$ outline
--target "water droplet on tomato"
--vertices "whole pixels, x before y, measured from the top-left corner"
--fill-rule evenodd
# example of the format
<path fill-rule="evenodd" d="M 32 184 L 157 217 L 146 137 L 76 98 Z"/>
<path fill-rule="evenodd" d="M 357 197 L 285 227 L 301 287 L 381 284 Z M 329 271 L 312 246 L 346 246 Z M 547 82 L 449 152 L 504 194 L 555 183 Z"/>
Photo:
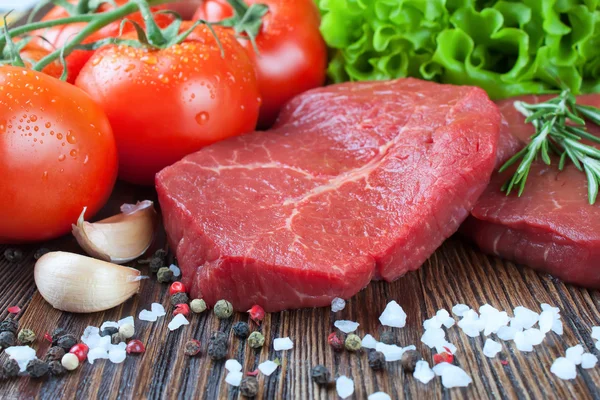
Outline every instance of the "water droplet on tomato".
<path fill-rule="evenodd" d="M 58 161 L 62 161 L 61 162 L 65 160 L 66 158 L 67 157 L 63 154 L 62 154 L 58 157 Z"/>
<path fill-rule="evenodd" d="M 73 131 L 68 131 L 67 136 L 67 140 L 70 144 L 74 144 L 76 143 L 76 139 L 72 132 Z"/>
<path fill-rule="evenodd" d="M 37 120 L 37 116 L 35 115 L 31 115 L 29 119 L 30 119 L 31 122 L 36 122 Z"/>
<path fill-rule="evenodd" d="M 46 122 L 45 125 L 45 127 L 49 129 L 51 127 L 51 123 L 50 122 Z"/>
<path fill-rule="evenodd" d="M 142 61 L 147 64 L 152 65 L 153 65 L 157 64 L 158 60 L 155 56 L 150 55 L 146 55 L 141 57 L 141 61 Z"/>
<path fill-rule="evenodd" d="M 4 134 L 6 131 L 6 120 L 2 120 L 4 121 L 0 121 L 0 134 Z"/>
<path fill-rule="evenodd" d="M 70 156 L 75 157 L 77 156 L 78 152 L 76 149 L 72 149 L 70 152 Z"/>
<path fill-rule="evenodd" d="M 48 177 L 48 171 L 44 171 L 43 174 L 42 178 L 45 179 L 49 178 Z"/>
<path fill-rule="evenodd" d="M 99 64 L 102 60 L 103 57 L 101 56 L 97 56 L 97 58 L 96 56 L 92 62 L 92 65 L 95 66 Z"/>
<path fill-rule="evenodd" d="M 84 165 L 88 163 L 89 159 L 89 155 L 86 155 L 83 163 Z"/>
<path fill-rule="evenodd" d="M 163 74 L 159 74 L 159 76 L 158 77 L 161 82 L 167 84 L 169 82 L 169 78 Z"/>
<path fill-rule="evenodd" d="M 200 125 L 202 125 L 206 123 L 209 119 L 209 113 L 203 111 L 203 112 L 198 113 L 195 118 L 196 122 Z"/>
<path fill-rule="evenodd" d="M 62 140 L 63 136 L 62 133 L 57 133 L 56 137 L 58 140 Z"/>
<path fill-rule="evenodd" d="M 137 67 L 133 64 L 129 64 L 125 69 L 125 72 L 129 72 L 135 69 Z"/>

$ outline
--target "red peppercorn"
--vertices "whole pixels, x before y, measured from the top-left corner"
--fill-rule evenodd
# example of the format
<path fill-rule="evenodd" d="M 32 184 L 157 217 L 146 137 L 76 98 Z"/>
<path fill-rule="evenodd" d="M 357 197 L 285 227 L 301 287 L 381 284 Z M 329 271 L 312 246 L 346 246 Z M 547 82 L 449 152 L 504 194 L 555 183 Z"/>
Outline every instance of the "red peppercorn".
<path fill-rule="evenodd" d="M 77 357 L 80 362 L 83 362 L 87 357 L 89 351 L 89 347 L 85 344 L 81 343 L 75 345 L 71 348 L 69 352 L 73 354 Z"/>
<path fill-rule="evenodd" d="M 137 353 L 144 353 L 145 351 L 145 347 L 143 343 L 139 340 L 135 339 L 129 341 L 126 347 L 126 351 L 128 354 Z"/>
<path fill-rule="evenodd" d="M 265 316 L 265 312 L 263 308 L 262 307 L 258 305 L 254 305 L 251 309 L 247 311 L 250 315 L 250 317 L 253 321 L 259 325 L 263 320 Z"/>
<path fill-rule="evenodd" d="M 336 351 L 341 351 L 344 347 L 344 340 L 336 332 L 332 332 L 328 337 L 328 342 L 331 347 Z"/>
<path fill-rule="evenodd" d="M 185 304 L 179 304 L 175 306 L 175 309 L 173 313 L 174 316 L 180 314 L 182 314 L 187 317 L 190 313 L 190 310 L 189 305 Z"/>
<path fill-rule="evenodd" d="M 51 335 L 47 332 L 44 335 L 44 339 L 49 342 L 52 343 L 53 341 L 53 339 Z"/>
<path fill-rule="evenodd" d="M 453 361 L 454 356 L 453 355 L 446 352 L 436 354 L 433 356 L 433 360 L 435 365 L 446 362 L 447 363 L 452 363 Z"/>
<path fill-rule="evenodd" d="M 177 293 L 184 293 L 186 292 L 186 288 L 185 287 L 181 282 L 177 281 L 171 284 L 169 292 L 171 296 Z"/>

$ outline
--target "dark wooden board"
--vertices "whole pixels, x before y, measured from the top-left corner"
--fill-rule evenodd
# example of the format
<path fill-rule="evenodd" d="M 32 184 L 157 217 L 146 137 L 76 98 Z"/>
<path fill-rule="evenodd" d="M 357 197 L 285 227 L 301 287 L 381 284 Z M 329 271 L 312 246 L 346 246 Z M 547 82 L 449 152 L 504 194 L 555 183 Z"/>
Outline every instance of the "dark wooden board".
<path fill-rule="evenodd" d="M 459 237 L 452 237 L 420 269 L 392 283 L 374 282 L 350 300 L 343 311 L 332 315 L 329 308 L 299 310 L 268 314 L 261 329 L 267 339 L 267 345 L 258 353 L 230 334 L 229 358 L 239 359 L 245 371 L 253 371 L 260 362 L 280 358 L 282 367 L 269 377 L 259 375 L 260 389 L 258 399 L 322 399 L 337 398 L 334 388 L 321 388 L 311 382 L 309 369 L 316 364 L 325 364 L 334 374 L 347 375 L 356 381 L 354 399 L 365 399 L 369 394 L 381 390 L 396 398 L 503 398 L 561 398 L 600 398 L 600 367 L 589 370 L 578 369 L 577 380 L 563 381 L 552 375 L 549 368 L 556 357 L 563 356 L 567 347 L 580 343 L 597 355 L 591 335 L 591 326 L 600 324 L 598 292 L 566 285 L 550 277 L 483 254 Z M 30 327 L 40 335 L 60 325 L 80 336 L 87 325 L 98 326 L 104 321 L 135 315 L 137 335 L 147 346 L 146 354 L 129 356 L 123 364 L 117 365 L 101 360 L 92 365 L 86 363 L 76 371 L 64 377 L 37 381 L 24 377 L 0 383 L 0 399 L 68 399 L 95 398 L 100 399 L 163 398 L 238 399 L 239 391 L 224 382 L 225 372 L 222 362 L 212 362 L 206 355 L 207 338 L 213 330 L 230 331 L 234 322 L 248 319 L 247 314 L 235 314 L 231 320 L 219 321 L 210 312 L 191 318 L 191 324 L 173 332 L 168 332 L 169 315 L 153 323 L 137 320 L 138 311 L 160 301 L 169 311 L 167 286 L 152 280 L 143 281 L 141 293 L 119 307 L 105 312 L 86 315 L 64 313 L 51 308 L 36 291 L 33 278 L 34 252 L 40 245 L 20 246 L 27 254 L 20 264 L 10 264 L 0 257 L 0 320 L 8 317 L 7 307 L 18 304 L 22 309 L 17 317 L 22 327 Z M 360 322 L 359 335 L 370 333 L 377 338 L 382 329 L 377 318 L 389 300 L 397 300 L 408 315 L 406 328 L 393 329 L 401 345 L 415 344 L 430 363 L 434 353 L 420 342 L 423 321 L 441 308 L 450 309 L 455 303 L 464 303 L 474 308 L 487 303 L 500 309 L 508 310 L 520 305 L 539 310 L 539 304 L 545 302 L 560 307 L 565 328 L 563 337 L 549 332 L 544 342 L 531 353 L 518 352 L 512 342 L 503 344 L 507 365 L 502 364 L 499 357 L 488 359 L 482 353 L 484 338 L 469 338 L 456 327 L 449 329 L 447 339 L 458 347 L 456 362 L 472 376 L 474 383 L 467 388 L 444 389 L 437 377 L 426 386 L 402 372 L 399 362 L 388 362 L 384 371 L 374 372 L 367 366 L 367 353 L 332 352 L 326 341 L 336 319 L 346 319 Z M 120 184 L 99 218 L 116 213 L 120 204 L 155 197 L 151 190 Z M 203 346 L 201 356 L 192 359 L 183 355 L 182 345 L 191 337 L 200 340 Z M 71 236 L 42 245 L 54 250 L 80 251 Z M 272 347 L 273 338 L 289 336 L 294 342 L 294 350 L 276 353 Z M 44 340 L 38 340 L 35 346 L 41 358 L 49 345 Z M 159 235 L 158 242 L 164 242 L 164 235 Z M 1 254 L 7 246 L 0 246 Z"/>

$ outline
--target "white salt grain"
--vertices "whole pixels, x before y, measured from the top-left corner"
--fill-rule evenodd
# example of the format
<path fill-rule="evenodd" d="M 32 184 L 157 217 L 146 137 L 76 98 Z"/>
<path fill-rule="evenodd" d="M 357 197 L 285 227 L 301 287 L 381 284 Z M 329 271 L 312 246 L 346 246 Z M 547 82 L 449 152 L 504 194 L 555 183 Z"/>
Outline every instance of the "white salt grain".
<path fill-rule="evenodd" d="M 383 392 L 379 391 L 381 392 L 376 392 L 368 396 L 368 400 L 391 400 L 391 398 L 387 393 Z"/>
<path fill-rule="evenodd" d="M 336 379 L 336 390 L 339 397 L 345 399 L 351 396 L 354 392 L 354 384 L 353 380 L 343 375 Z"/>
<path fill-rule="evenodd" d="M 492 358 L 496 356 L 498 352 L 502 351 L 502 345 L 499 343 L 493 340 L 488 338 L 485 342 L 483 349 L 483 354 L 487 357 Z"/>
<path fill-rule="evenodd" d="M 160 317 L 166 315 L 166 313 L 164 307 L 159 303 L 152 303 L 151 306 L 151 312 L 157 316 L 158 317 Z"/>
<path fill-rule="evenodd" d="M 600 351 L 600 341 L 597 341 L 595 344 L 596 349 Z"/>
<path fill-rule="evenodd" d="M 506 341 L 514 340 L 515 335 L 517 332 L 521 332 L 521 330 L 511 326 L 504 326 L 499 328 L 496 334 L 499 339 Z"/>
<path fill-rule="evenodd" d="M 552 331 L 559 335 L 562 335 L 563 333 L 563 323 L 559 319 L 555 319 L 553 324 L 552 327 Z"/>
<path fill-rule="evenodd" d="M 538 322 L 539 318 L 539 314 L 523 306 L 519 306 L 514 309 L 514 317 L 511 321 L 511 326 L 520 327 L 525 328 L 523 329 L 528 329 L 532 327 Z"/>
<path fill-rule="evenodd" d="M 334 322 L 334 326 L 344 333 L 349 333 L 353 332 L 358 328 L 359 324 L 359 323 L 353 321 L 343 320 L 339 320 Z"/>
<path fill-rule="evenodd" d="M 108 359 L 109 355 L 107 350 L 101 347 L 97 347 L 89 350 L 87 357 L 87 359 L 90 364 L 94 364 L 95 361 L 101 359 Z"/>
<path fill-rule="evenodd" d="M 593 339 L 600 340 L 600 326 L 593 326 L 591 336 Z"/>
<path fill-rule="evenodd" d="M 405 349 L 399 346 L 395 345 L 389 345 L 379 342 L 375 346 L 376 351 L 383 353 L 386 361 L 387 362 L 400 360 Z"/>
<path fill-rule="evenodd" d="M 442 324 L 442 321 L 435 316 L 429 319 L 428 319 L 423 322 L 423 326 L 424 330 L 437 329 L 441 328 Z"/>
<path fill-rule="evenodd" d="M 448 363 L 440 363 L 433 368 L 436 375 L 441 376 L 442 380 L 442 385 L 447 388 L 460 387 L 465 387 L 469 385 L 472 381 L 471 377 L 463 370 L 459 367 Z"/>
<path fill-rule="evenodd" d="M 189 322 L 183 314 L 177 314 L 171 321 L 168 325 L 168 330 L 173 331 L 178 329 L 182 326 L 185 325 L 189 325 Z"/>
<path fill-rule="evenodd" d="M 462 317 L 466 312 L 470 310 L 470 309 L 467 305 L 463 304 L 456 304 L 452 309 L 452 313 L 460 317 Z"/>
<path fill-rule="evenodd" d="M 518 350 L 521 351 L 525 352 L 529 352 L 533 351 L 533 347 L 532 345 L 525 336 L 523 332 L 520 331 L 515 334 L 514 338 L 514 342 Z"/>
<path fill-rule="evenodd" d="M 581 367 L 585 369 L 587 369 L 594 368 L 598 361 L 598 358 L 594 355 L 590 353 L 584 353 L 581 358 L 582 359 L 581 363 Z"/>
<path fill-rule="evenodd" d="M 12 346 L 5 349 L 4 351 L 9 357 L 9 358 L 14 360 L 19 364 L 20 372 L 24 372 L 28 363 L 32 360 L 36 358 L 36 351 L 28 346 Z"/>
<path fill-rule="evenodd" d="M 173 276 L 177 278 L 177 277 L 181 276 L 181 271 L 179 267 L 174 264 L 172 264 L 169 266 L 169 270 L 171 270 L 173 274 Z"/>
<path fill-rule="evenodd" d="M 435 347 L 440 341 L 444 341 L 445 333 L 443 329 L 439 328 L 432 328 L 425 331 L 421 338 L 421 342 L 422 342 L 431 348 Z"/>
<path fill-rule="evenodd" d="M 126 343 L 124 342 L 122 342 L 115 345 L 111 344 L 108 346 L 107 347 L 107 351 L 111 352 L 112 351 L 118 351 L 122 350 L 125 351 L 126 349 Z"/>
<path fill-rule="evenodd" d="M 456 346 L 449 342 L 445 340 L 442 341 L 441 341 L 435 346 L 437 353 L 448 352 L 448 351 L 452 354 L 456 354 L 457 349 Z"/>
<path fill-rule="evenodd" d="M 81 338 L 82 343 L 86 344 L 89 348 L 93 348 L 101 346 L 102 342 L 102 337 L 96 332 L 91 330 L 87 333 L 87 335 L 85 331 L 84 334 Z"/>
<path fill-rule="evenodd" d="M 543 342 L 545 335 L 539 329 L 535 328 L 531 328 L 523 331 L 523 334 L 528 343 L 529 343 L 534 346 L 541 344 Z"/>
<path fill-rule="evenodd" d="M 379 318 L 382 325 L 387 326 L 401 328 L 405 326 L 406 322 L 406 314 L 400 305 L 395 301 L 390 301 Z"/>
<path fill-rule="evenodd" d="M 238 387 L 241 383 L 243 377 L 243 373 L 241 372 L 235 371 L 233 372 L 229 372 L 225 378 L 225 382 L 232 386 Z"/>
<path fill-rule="evenodd" d="M 435 377 L 435 373 L 433 371 L 430 367 L 427 361 L 421 360 L 416 363 L 415 370 L 413 374 L 413 377 L 418 380 L 424 384 L 426 384 L 430 381 Z"/>
<path fill-rule="evenodd" d="M 546 303 L 541 303 L 541 309 L 544 311 L 550 311 L 554 314 L 557 315 L 560 313 L 560 309 L 558 307 L 554 307 Z"/>
<path fill-rule="evenodd" d="M 545 310 L 540 314 L 539 323 L 539 328 L 541 332 L 545 334 L 551 330 L 555 320 L 555 313 L 551 310 Z"/>
<path fill-rule="evenodd" d="M 118 322 L 114 321 L 106 321 L 101 325 L 100 330 L 101 331 L 102 331 L 107 328 L 110 327 L 118 328 L 119 326 Z"/>
<path fill-rule="evenodd" d="M 117 364 L 121 363 L 126 360 L 126 356 L 127 354 L 125 349 L 116 349 L 108 352 L 108 357 L 111 362 Z"/>
<path fill-rule="evenodd" d="M 364 337 L 362 340 L 362 347 L 370 349 L 375 349 L 378 342 L 372 335 L 368 334 L 364 336 Z"/>
<path fill-rule="evenodd" d="M 582 363 L 582 356 L 584 352 L 583 346 L 579 344 L 578 345 L 567 348 L 565 358 L 572 362 L 576 365 L 578 365 Z"/>
<path fill-rule="evenodd" d="M 343 310 L 345 308 L 346 304 L 345 300 L 337 297 L 333 299 L 331 303 L 331 311 L 335 313 L 336 312 Z"/>
<path fill-rule="evenodd" d="M 138 318 L 143 321 L 155 322 L 157 319 L 157 315 L 150 311 L 146 310 L 141 310 L 143 311 L 140 311 Z"/>
<path fill-rule="evenodd" d="M 280 351 L 289 350 L 293 348 L 293 344 L 292 340 L 288 337 L 284 337 L 286 338 L 280 338 L 274 339 L 273 346 L 275 351 Z"/>
<path fill-rule="evenodd" d="M 224 368 L 228 371 L 231 372 L 238 372 L 242 371 L 242 365 L 235 359 L 230 359 L 225 362 Z"/>
<path fill-rule="evenodd" d="M 118 326 L 120 327 L 127 324 L 135 325 L 134 317 L 133 316 L 129 316 L 118 321 Z"/>
<path fill-rule="evenodd" d="M 272 361 L 268 360 L 264 362 L 260 364 L 259 364 L 258 368 L 260 372 L 267 376 L 269 376 L 277 369 L 278 365 L 278 364 Z"/>
<path fill-rule="evenodd" d="M 473 310 L 467 310 L 464 314 L 462 319 L 457 324 L 466 335 L 470 337 L 479 337 L 480 333 L 485 327 L 485 320 L 479 318 L 478 314 Z"/>
<path fill-rule="evenodd" d="M 558 357 L 554 362 L 551 367 L 551 372 L 560 378 L 565 380 L 572 379 L 576 379 L 576 365 L 571 361 L 564 357 Z"/>
<path fill-rule="evenodd" d="M 82 340 L 85 339 L 86 339 L 92 335 L 99 335 L 100 331 L 99 328 L 93 326 L 89 326 L 87 327 L 86 327 L 81 338 Z"/>

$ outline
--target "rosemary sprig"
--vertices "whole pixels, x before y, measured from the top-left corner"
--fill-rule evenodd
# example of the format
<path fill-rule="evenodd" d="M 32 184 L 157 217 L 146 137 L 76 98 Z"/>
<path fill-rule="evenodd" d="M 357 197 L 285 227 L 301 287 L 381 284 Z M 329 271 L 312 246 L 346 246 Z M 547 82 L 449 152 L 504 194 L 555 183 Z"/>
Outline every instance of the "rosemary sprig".
<path fill-rule="evenodd" d="M 543 103 L 533 104 L 516 101 L 513 106 L 526 117 L 526 122 L 533 124 L 536 130 L 529 143 L 502 166 L 499 171 L 502 172 L 521 159 L 520 163 L 512 177 L 506 182 L 502 188 L 508 196 L 514 188 L 518 186 L 518 196 L 523 193 L 529 172 L 533 161 L 540 157 L 546 165 L 551 165 L 550 151 L 560 156 L 558 166 L 559 170 L 563 169 L 568 158 L 580 171 L 585 172 L 588 183 L 588 199 L 590 204 L 594 204 L 597 198 L 600 184 L 600 150 L 594 147 L 581 142 L 582 138 L 600 144 L 600 139 L 587 131 L 585 125 L 586 120 L 600 126 L 600 109 L 595 107 L 576 104 L 576 97 L 566 88 L 558 96 Z"/>

